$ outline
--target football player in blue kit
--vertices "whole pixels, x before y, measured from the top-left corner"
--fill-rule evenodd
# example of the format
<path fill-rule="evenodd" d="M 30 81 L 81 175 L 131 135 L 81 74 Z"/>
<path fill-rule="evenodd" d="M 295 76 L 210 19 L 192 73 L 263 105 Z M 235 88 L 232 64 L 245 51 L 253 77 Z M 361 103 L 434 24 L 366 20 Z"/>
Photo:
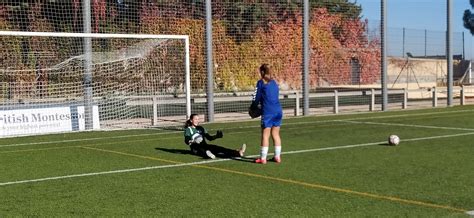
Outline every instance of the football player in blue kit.
<path fill-rule="evenodd" d="M 260 158 L 256 159 L 254 163 L 267 164 L 267 156 L 269 148 L 269 144 L 270 136 L 272 136 L 273 142 L 275 149 L 274 157 L 271 160 L 277 163 L 281 163 L 281 147 L 280 128 L 282 121 L 282 108 L 279 99 L 279 87 L 276 81 L 272 77 L 272 72 L 268 64 L 262 64 L 259 69 L 261 77 L 261 79 L 257 82 L 251 106 L 251 109 L 257 109 L 260 104 L 261 110 L 261 127 L 262 131 L 261 138 L 261 147 Z"/>

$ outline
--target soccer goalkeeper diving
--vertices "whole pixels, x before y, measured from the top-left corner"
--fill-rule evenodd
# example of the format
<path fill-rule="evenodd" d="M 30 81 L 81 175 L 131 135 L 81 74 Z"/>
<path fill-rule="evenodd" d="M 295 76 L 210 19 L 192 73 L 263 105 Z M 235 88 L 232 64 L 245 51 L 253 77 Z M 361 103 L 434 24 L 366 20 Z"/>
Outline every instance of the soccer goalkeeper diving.
<path fill-rule="evenodd" d="M 238 157 L 243 157 L 246 149 L 246 144 L 243 144 L 240 149 L 234 150 L 211 144 L 208 144 L 206 140 L 212 141 L 219 138 L 223 138 L 223 131 L 218 130 L 215 135 L 210 135 L 205 128 L 199 125 L 200 121 L 200 118 L 198 114 L 191 114 L 190 118 L 186 122 L 184 129 L 184 142 L 189 145 L 192 153 L 201 157 L 215 159 L 216 156 L 225 158 Z"/>

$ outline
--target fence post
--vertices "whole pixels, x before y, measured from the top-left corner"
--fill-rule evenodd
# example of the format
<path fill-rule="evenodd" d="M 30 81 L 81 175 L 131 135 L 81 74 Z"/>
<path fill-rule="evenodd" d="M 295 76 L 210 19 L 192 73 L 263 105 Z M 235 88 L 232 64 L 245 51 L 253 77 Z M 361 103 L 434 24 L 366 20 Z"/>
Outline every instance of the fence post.
<path fill-rule="evenodd" d="M 338 95 L 338 91 L 336 90 L 334 90 L 334 107 L 333 112 L 336 114 L 338 114 L 339 110 Z"/>
<path fill-rule="evenodd" d="M 405 88 L 403 89 L 404 93 L 403 95 L 402 109 L 406 109 L 407 108 L 408 94 L 407 88 Z"/>
<path fill-rule="evenodd" d="M 433 102 L 432 105 L 433 107 L 437 107 L 437 99 L 438 101 L 437 96 L 437 94 L 436 87 L 433 87 L 432 96 L 433 97 L 432 102 Z"/>
<path fill-rule="evenodd" d="M 375 90 L 373 89 L 371 89 L 371 98 L 369 108 L 370 111 L 374 111 L 375 107 Z"/>
<path fill-rule="evenodd" d="M 295 116 L 300 116 L 300 100 L 299 91 L 297 91 L 295 92 L 296 96 L 296 100 L 295 111 Z"/>
<path fill-rule="evenodd" d="M 461 85 L 460 94 L 460 103 L 461 105 L 465 105 L 465 96 L 464 85 Z"/>
<path fill-rule="evenodd" d="M 152 126 L 154 126 L 158 125 L 157 112 L 158 109 L 157 108 L 158 106 L 157 105 L 158 101 L 156 96 L 153 96 L 153 102 L 152 100 L 153 108 L 152 124 Z"/>

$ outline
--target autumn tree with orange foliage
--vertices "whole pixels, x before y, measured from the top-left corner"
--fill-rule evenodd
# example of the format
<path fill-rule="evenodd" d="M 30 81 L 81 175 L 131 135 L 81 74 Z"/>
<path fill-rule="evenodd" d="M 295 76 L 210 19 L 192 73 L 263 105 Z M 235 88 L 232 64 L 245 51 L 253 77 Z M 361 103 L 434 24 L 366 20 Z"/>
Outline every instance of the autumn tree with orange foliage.
<path fill-rule="evenodd" d="M 262 62 L 271 64 L 283 89 L 301 89 L 302 79 L 302 31 L 301 3 L 297 1 L 279 4 L 247 2 L 243 3 L 235 2 L 213 1 L 213 34 L 214 64 L 213 68 L 216 91 L 230 91 L 251 90 L 258 76 L 257 68 Z M 355 81 L 359 84 L 373 84 L 379 80 L 380 64 L 380 44 L 378 40 L 369 41 L 366 34 L 368 24 L 359 18 L 360 8 L 353 3 L 343 0 L 324 1 L 311 1 L 310 40 L 310 88 L 332 85 L 346 85 L 354 83 L 351 73 L 351 61 L 356 60 L 360 67 L 360 81 Z M 204 5 L 200 0 L 190 2 L 182 0 L 176 2 L 132 1 L 128 2 L 126 7 L 114 1 L 98 0 L 92 3 L 93 32 L 108 33 L 179 34 L 190 35 L 191 70 L 192 88 L 199 91 L 204 91 L 206 86 L 206 63 Z M 64 3 L 32 3 L 25 9 L 31 20 L 35 20 L 34 31 L 56 31 L 60 32 L 77 31 L 81 29 L 81 18 L 80 1 L 75 0 Z M 7 7 L 0 11 L 0 23 L 11 27 L 16 25 L 8 20 L 14 11 Z M 31 10 L 53 12 L 58 8 L 66 8 L 72 12 L 56 17 L 51 15 L 46 16 Z M 177 86 L 183 82 L 183 78 L 172 78 L 171 85 Z M 68 16 L 68 22 L 62 22 L 64 16 Z M 113 48 L 114 44 L 108 43 L 103 45 Z M 65 58 L 58 54 L 57 59 Z M 34 49 L 40 49 L 41 43 Z M 82 42 L 78 41 L 78 48 Z M 6 62 L 15 60 L 3 60 Z"/>

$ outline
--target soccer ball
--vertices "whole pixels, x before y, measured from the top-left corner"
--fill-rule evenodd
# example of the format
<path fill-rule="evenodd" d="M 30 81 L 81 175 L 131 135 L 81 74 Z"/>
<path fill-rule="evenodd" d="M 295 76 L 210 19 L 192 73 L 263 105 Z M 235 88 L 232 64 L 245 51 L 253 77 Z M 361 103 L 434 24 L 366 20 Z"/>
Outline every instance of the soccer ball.
<path fill-rule="evenodd" d="M 193 142 L 199 144 L 203 141 L 203 138 L 201 134 L 197 133 L 193 135 L 192 138 Z"/>
<path fill-rule="evenodd" d="M 400 142 L 400 138 L 396 135 L 390 135 L 388 139 L 389 146 L 390 145 L 391 145 L 395 146 L 399 144 Z"/>

